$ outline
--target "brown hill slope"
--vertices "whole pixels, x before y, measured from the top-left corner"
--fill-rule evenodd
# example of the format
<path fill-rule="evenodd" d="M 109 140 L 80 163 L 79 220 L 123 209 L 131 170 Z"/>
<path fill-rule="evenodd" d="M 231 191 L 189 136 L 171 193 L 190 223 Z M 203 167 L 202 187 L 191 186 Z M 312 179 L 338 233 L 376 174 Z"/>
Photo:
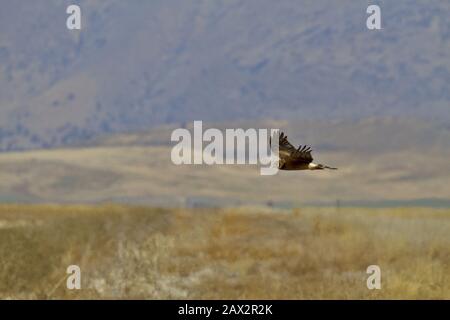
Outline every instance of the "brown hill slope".
<path fill-rule="evenodd" d="M 266 123 L 259 126 L 272 126 L 283 128 L 295 143 L 308 143 L 314 146 L 317 161 L 338 166 L 340 170 L 331 172 L 281 172 L 274 176 L 260 176 L 258 167 L 229 165 L 215 166 L 175 166 L 170 159 L 170 128 L 166 127 L 141 133 L 108 137 L 92 143 L 89 147 L 0 154 L 0 200 L 10 202 L 55 202 L 59 203 L 124 202 L 177 206 L 211 204 L 225 205 L 263 203 L 269 202 L 298 204 L 311 203 L 333 203 L 337 200 L 348 201 L 379 201 L 425 199 L 450 199 L 450 165 L 449 132 L 435 127 L 431 124 L 410 120 L 370 119 L 355 123 Z M 228 127 L 238 126 L 243 124 L 227 124 Z"/>

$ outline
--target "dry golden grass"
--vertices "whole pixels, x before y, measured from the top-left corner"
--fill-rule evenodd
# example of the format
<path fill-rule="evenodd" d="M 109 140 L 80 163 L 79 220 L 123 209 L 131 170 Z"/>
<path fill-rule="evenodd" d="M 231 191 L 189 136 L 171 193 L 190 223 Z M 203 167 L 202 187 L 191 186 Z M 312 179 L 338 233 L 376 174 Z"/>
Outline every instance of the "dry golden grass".
<path fill-rule="evenodd" d="M 117 206 L 5 206 L 0 206 L 0 298 L 49 299 L 147 298 L 152 299 L 180 298 L 209 299 L 398 299 L 436 298 L 450 300 L 450 211 L 414 208 L 404 209 L 357 209 L 309 208 L 290 210 L 271 210 L 262 208 L 208 209 L 158 209 Z M 80 265 L 82 272 L 82 290 L 72 291 L 65 288 L 66 267 L 72 264 Z M 373 264 L 380 265 L 382 272 L 382 290 L 368 290 L 366 286 L 366 268 Z"/>

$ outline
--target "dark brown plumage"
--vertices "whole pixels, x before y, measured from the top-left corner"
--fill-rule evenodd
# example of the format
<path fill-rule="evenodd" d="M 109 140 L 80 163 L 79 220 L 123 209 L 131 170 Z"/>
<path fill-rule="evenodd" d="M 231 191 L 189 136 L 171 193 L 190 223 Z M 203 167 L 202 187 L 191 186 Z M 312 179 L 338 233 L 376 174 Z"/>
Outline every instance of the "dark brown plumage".
<path fill-rule="evenodd" d="M 320 164 L 313 164 L 313 158 L 311 154 L 312 150 L 309 146 L 300 146 L 296 148 L 289 142 L 286 135 L 282 131 L 279 137 L 279 164 L 278 166 L 280 170 L 308 170 L 337 169 Z"/>

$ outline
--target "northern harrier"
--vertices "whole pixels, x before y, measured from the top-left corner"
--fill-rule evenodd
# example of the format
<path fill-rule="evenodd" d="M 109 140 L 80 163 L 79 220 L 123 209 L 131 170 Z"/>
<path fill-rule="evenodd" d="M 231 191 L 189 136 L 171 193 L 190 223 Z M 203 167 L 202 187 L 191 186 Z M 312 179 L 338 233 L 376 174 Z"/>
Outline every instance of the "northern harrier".
<path fill-rule="evenodd" d="M 337 168 L 330 167 L 325 165 L 312 163 L 313 159 L 311 154 L 312 150 L 309 146 L 300 146 L 296 148 L 287 140 L 287 136 L 282 132 L 279 137 L 279 161 L 278 168 L 281 170 L 318 170 L 329 169 L 336 170 Z"/>

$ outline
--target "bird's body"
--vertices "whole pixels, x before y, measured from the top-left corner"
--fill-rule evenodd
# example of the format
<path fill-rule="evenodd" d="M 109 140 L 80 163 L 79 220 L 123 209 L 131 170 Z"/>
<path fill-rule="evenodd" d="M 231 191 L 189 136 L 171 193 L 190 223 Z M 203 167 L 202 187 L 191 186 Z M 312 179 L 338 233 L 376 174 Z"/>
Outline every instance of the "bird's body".
<path fill-rule="evenodd" d="M 300 146 L 296 148 L 287 140 L 287 136 L 281 133 L 279 137 L 279 161 L 278 168 L 281 170 L 315 170 L 332 169 L 334 170 L 338 168 L 334 168 L 320 164 L 316 164 L 312 162 L 313 160 L 311 153 L 312 151 L 310 147 L 306 146 Z"/>

